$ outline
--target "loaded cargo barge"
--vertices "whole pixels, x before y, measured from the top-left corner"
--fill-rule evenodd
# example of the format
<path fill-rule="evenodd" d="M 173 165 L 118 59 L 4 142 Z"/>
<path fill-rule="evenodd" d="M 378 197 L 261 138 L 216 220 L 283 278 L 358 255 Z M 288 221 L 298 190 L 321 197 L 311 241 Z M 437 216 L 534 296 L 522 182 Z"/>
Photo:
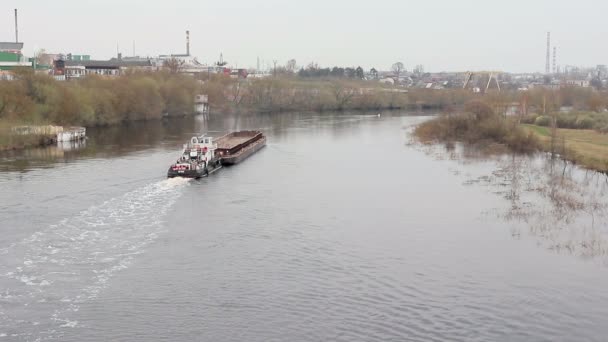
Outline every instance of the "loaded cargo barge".
<path fill-rule="evenodd" d="M 261 149 L 266 145 L 266 138 L 260 131 L 239 131 L 230 133 L 221 137 L 216 140 L 218 146 L 215 153 L 219 156 L 223 165 L 233 165 L 242 161 Z"/>
<path fill-rule="evenodd" d="M 260 131 L 240 131 L 227 134 L 217 139 L 207 136 L 193 137 L 188 144 L 184 145 L 182 154 L 175 164 L 170 166 L 167 174 L 170 178 L 174 177 L 197 178 L 205 177 L 218 170 L 224 165 L 233 165 L 239 163 L 265 146 L 266 142 L 265 136 Z"/>

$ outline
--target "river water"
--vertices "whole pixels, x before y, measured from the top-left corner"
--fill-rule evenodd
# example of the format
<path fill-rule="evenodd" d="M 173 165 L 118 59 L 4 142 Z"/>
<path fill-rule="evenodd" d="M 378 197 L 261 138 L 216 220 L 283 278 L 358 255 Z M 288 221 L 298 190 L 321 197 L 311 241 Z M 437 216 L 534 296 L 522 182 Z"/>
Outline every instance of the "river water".
<path fill-rule="evenodd" d="M 608 283 L 605 208 L 606 177 L 540 156 L 484 156 L 461 147 L 421 146 L 411 141 L 411 128 L 429 117 L 394 112 L 375 115 L 341 113 L 220 116 L 200 117 L 89 130 L 86 145 L 31 150 L 0 156 L 0 341 L 605 341 L 608 334 Z M 201 180 L 165 179 L 167 167 L 178 156 L 182 144 L 196 132 L 215 134 L 240 129 L 262 129 L 268 137 L 268 146 L 244 162 Z"/>

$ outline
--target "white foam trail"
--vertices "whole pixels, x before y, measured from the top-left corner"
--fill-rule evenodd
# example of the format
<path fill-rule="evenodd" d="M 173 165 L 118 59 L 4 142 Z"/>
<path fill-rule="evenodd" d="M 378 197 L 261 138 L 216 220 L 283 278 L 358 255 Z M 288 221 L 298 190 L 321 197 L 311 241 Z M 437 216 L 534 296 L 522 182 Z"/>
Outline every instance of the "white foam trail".
<path fill-rule="evenodd" d="M 144 248 L 156 239 L 163 230 L 162 220 L 171 206 L 176 202 L 188 180 L 181 178 L 173 178 L 154 183 L 88 209 L 34 234 L 2 251 L 3 262 L 0 266 L 0 299 L 4 305 L 0 306 L 0 334 L 21 336 L 20 340 L 39 340 L 41 332 L 48 338 L 48 333 L 60 327 L 76 327 L 77 323 L 64 317 L 67 313 L 77 311 L 80 303 L 96 297 L 115 273 L 130 266 L 135 256 L 143 252 Z M 15 313 L 9 312 L 10 308 L 16 308 Z M 56 304 L 49 308 L 48 303 Z"/>

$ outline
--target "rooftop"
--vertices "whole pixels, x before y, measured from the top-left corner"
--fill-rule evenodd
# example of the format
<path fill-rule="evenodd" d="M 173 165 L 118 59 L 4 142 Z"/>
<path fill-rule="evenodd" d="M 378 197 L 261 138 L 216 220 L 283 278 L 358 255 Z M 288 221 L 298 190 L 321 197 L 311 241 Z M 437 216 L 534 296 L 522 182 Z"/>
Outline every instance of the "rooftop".
<path fill-rule="evenodd" d="M 0 42 L 0 51 L 3 50 L 22 50 L 24 43 L 8 42 Z"/>
<path fill-rule="evenodd" d="M 152 66 L 151 60 L 139 61 L 135 61 L 121 60 L 114 58 L 106 61 L 98 60 L 79 61 L 71 60 L 65 61 L 65 66 L 81 66 L 93 68 L 108 67 L 139 67 Z"/>

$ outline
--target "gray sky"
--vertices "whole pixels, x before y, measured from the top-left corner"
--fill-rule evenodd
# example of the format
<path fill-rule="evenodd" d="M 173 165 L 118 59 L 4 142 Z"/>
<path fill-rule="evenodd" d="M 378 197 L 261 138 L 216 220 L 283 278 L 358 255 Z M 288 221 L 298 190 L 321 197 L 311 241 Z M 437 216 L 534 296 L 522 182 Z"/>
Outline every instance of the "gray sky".
<path fill-rule="evenodd" d="M 178 0 L 166 1 L 144 0 L 54 0 L 2 0 L 0 4 L 0 41 L 12 41 L 14 37 L 13 8 L 19 8 L 19 39 L 25 43 L 25 53 L 31 55 L 35 49 L 44 48 L 50 52 L 71 52 L 75 54 L 89 54 L 98 60 L 115 56 L 117 42 L 124 55 L 131 55 L 133 41 L 140 56 L 185 52 L 185 29 L 191 30 L 191 51 L 202 62 L 215 62 L 222 51 L 226 60 L 241 67 L 255 66 L 257 56 L 270 63 L 274 58 L 282 64 L 294 57 L 301 66 L 313 61 L 323 66 L 358 66 L 387 70 L 394 61 L 402 61 L 410 71 L 416 64 L 423 64 L 426 70 L 435 71 L 498 70 L 519 72 L 544 71 L 546 31 L 551 31 L 554 45 L 558 45 L 558 65 L 594 66 L 608 63 L 607 25 L 603 22 L 608 12 L 608 0 L 418 0 L 333 1 L 329 0 L 269 0 L 265 1 L 249 0 Z"/>

